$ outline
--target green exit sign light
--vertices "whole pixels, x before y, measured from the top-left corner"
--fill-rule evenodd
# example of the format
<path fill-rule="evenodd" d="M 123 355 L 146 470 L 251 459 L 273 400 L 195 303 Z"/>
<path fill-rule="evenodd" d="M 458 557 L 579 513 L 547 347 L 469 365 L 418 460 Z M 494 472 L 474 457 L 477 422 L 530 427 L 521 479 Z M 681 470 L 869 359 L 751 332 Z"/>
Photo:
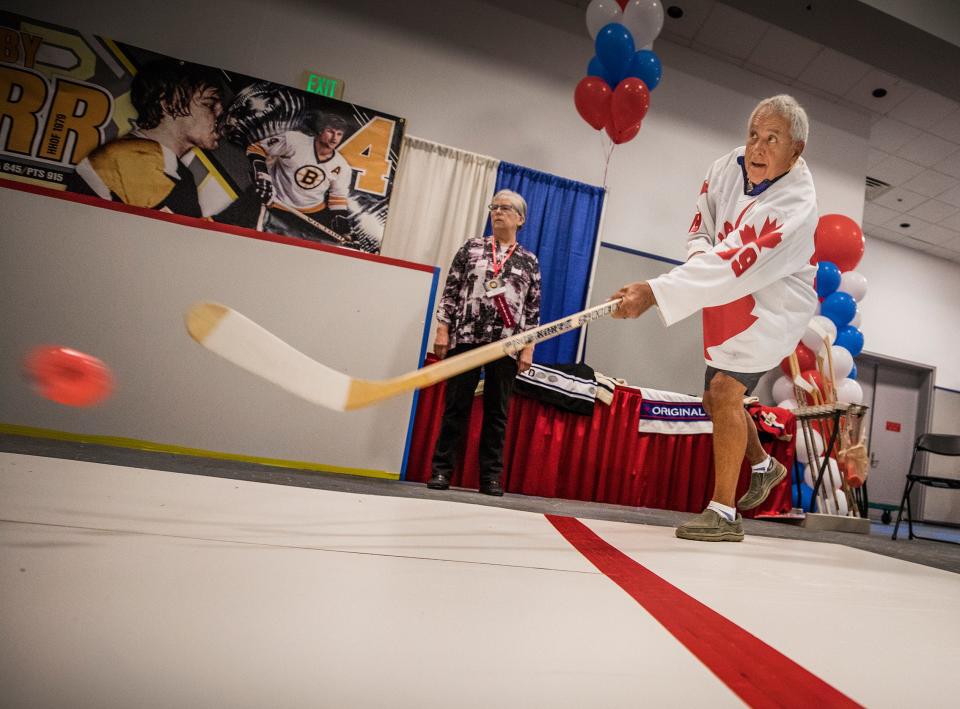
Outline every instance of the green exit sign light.
<path fill-rule="evenodd" d="M 341 99 L 343 94 L 344 84 L 342 80 L 316 73 L 309 70 L 305 72 L 306 76 L 306 91 L 337 99 Z"/>

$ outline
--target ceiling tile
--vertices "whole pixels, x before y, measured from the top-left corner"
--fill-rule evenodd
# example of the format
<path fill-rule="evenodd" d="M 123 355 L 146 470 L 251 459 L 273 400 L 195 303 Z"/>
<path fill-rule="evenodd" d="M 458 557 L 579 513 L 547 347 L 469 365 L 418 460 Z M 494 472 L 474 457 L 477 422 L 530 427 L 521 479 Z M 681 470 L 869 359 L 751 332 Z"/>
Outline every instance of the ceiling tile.
<path fill-rule="evenodd" d="M 830 48 L 826 48 L 815 57 L 799 76 L 798 80 L 805 84 L 819 88 L 837 96 L 845 96 L 872 68 L 868 65 Z"/>
<path fill-rule="evenodd" d="M 864 223 L 879 226 L 891 221 L 900 214 L 900 212 L 884 207 L 872 202 L 866 202 L 864 209 L 864 215 L 863 219 Z"/>
<path fill-rule="evenodd" d="M 716 0 L 684 0 L 682 5 L 683 16 L 678 19 L 665 16 L 661 35 L 666 39 L 678 38 L 684 40 L 683 44 L 689 44 L 706 20 Z"/>
<path fill-rule="evenodd" d="M 876 112 L 886 114 L 893 108 L 913 95 L 917 89 L 914 85 L 876 69 L 872 69 L 859 80 L 844 96 L 849 100 Z M 882 97 L 873 97 L 872 92 L 879 88 L 885 89 L 887 93 Z"/>
<path fill-rule="evenodd" d="M 882 180 L 894 186 L 900 186 L 924 171 L 923 167 L 916 164 L 895 156 L 890 156 L 871 168 L 871 176 Z"/>
<path fill-rule="evenodd" d="M 890 155 L 878 149 L 871 147 L 868 150 L 868 157 L 867 161 L 868 167 L 872 167 L 888 157 Z"/>
<path fill-rule="evenodd" d="M 901 213 L 910 210 L 929 199 L 925 196 L 899 187 L 894 188 L 872 201 L 872 203 L 894 210 Z"/>
<path fill-rule="evenodd" d="M 884 116 L 879 116 L 871 127 L 869 142 L 871 147 L 891 153 L 895 152 L 907 143 L 921 135 L 921 130 Z"/>
<path fill-rule="evenodd" d="M 759 43 L 771 25 L 767 22 L 723 4 L 717 2 L 712 8 L 705 22 L 693 38 L 695 42 L 718 50 L 728 55 L 745 60 Z"/>
<path fill-rule="evenodd" d="M 776 26 L 771 26 L 751 53 L 747 59 L 747 64 L 764 67 L 795 80 L 824 47 L 806 38 Z"/>
<path fill-rule="evenodd" d="M 909 215 L 918 217 L 927 221 L 937 223 L 959 212 L 960 212 L 960 207 L 955 206 L 935 199 L 931 199 L 907 211 Z"/>
<path fill-rule="evenodd" d="M 940 221 L 940 225 L 945 227 L 954 229 L 960 232 L 960 212 L 944 219 Z"/>
<path fill-rule="evenodd" d="M 918 86 L 908 99 L 899 103 L 889 111 L 888 116 L 922 129 L 927 129 L 960 109 L 960 104 L 941 95 Z"/>
<path fill-rule="evenodd" d="M 881 226 L 899 235 L 914 237 L 931 224 L 921 219 L 904 215 L 897 215 L 895 218 Z"/>
<path fill-rule="evenodd" d="M 960 207 L 960 186 L 956 186 L 937 196 L 940 200 L 956 206 Z M 946 224 L 947 220 L 943 220 L 942 223 Z"/>
<path fill-rule="evenodd" d="M 934 124 L 929 129 L 929 131 L 940 137 L 944 138 L 953 142 L 960 144 L 960 109 Z"/>
<path fill-rule="evenodd" d="M 958 236 L 960 236 L 960 232 L 934 224 L 921 229 L 914 234 L 915 237 L 925 242 L 939 245 L 943 245 L 951 241 Z"/>
<path fill-rule="evenodd" d="M 931 167 L 941 161 L 944 157 L 948 157 L 960 150 L 960 146 L 929 133 L 924 132 L 904 145 L 895 152 L 898 156 L 927 167 Z"/>
<path fill-rule="evenodd" d="M 933 166 L 937 171 L 955 177 L 960 178 L 960 151 L 947 157 Z"/>
<path fill-rule="evenodd" d="M 903 184 L 906 189 L 931 197 L 936 197 L 948 190 L 955 187 L 960 186 L 960 180 L 936 171 L 928 169 Z"/>

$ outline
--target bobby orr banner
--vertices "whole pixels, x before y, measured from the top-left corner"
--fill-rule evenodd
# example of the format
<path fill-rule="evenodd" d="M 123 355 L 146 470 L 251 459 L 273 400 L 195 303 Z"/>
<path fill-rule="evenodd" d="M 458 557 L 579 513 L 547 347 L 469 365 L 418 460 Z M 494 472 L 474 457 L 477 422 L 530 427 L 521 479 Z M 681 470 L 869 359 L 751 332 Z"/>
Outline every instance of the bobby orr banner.
<path fill-rule="evenodd" d="M 376 253 L 380 247 L 404 126 L 402 118 L 271 82 L 176 59 L 111 40 L 0 11 L 0 173 L 2 177 L 90 195 L 122 203 Z"/>

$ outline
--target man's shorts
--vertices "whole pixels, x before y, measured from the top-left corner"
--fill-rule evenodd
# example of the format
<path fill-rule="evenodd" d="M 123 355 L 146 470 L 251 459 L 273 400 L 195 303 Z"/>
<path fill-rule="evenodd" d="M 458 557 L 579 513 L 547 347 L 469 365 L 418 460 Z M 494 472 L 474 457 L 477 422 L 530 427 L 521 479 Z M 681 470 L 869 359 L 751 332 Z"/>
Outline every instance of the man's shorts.
<path fill-rule="evenodd" d="M 704 385 L 704 391 L 708 391 L 710 383 L 715 374 L 722 373 L 734 379 L 743 384 L 746 388 L 745 395 L 750 395 L 765 372 L 753 372 L 747 373 L 722 370 L 707 366 L 705 374 Z"/>

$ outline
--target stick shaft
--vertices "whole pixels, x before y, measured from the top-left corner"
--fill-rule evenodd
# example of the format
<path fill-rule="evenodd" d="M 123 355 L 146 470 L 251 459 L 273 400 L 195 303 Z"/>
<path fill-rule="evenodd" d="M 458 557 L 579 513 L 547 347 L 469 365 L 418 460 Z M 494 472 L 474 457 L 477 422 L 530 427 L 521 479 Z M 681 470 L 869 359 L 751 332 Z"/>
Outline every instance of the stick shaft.
<path fill-rule="evenodd" d="M 304 221 L 318 230 L 342 243 L 349 243 L 350 239 L 325 226 L 319 222 L 293 207 L 283 202 L 275 201 L 275 203 L 281 206 L 285 210 Z"/>
<path fill-rule="evenodd" d="M 505 356 L 513 355 L 530 345 L 543 341 L 576 329 L 592 321 L 611 314 L 620 306 L 620 299 L 604 303 L 541 326 L 451 357 L 396 378 L 381 381 L 353 380 L 347 399 L 346 409 L 359 408 L 407 391 L 427 387 Z"/>

